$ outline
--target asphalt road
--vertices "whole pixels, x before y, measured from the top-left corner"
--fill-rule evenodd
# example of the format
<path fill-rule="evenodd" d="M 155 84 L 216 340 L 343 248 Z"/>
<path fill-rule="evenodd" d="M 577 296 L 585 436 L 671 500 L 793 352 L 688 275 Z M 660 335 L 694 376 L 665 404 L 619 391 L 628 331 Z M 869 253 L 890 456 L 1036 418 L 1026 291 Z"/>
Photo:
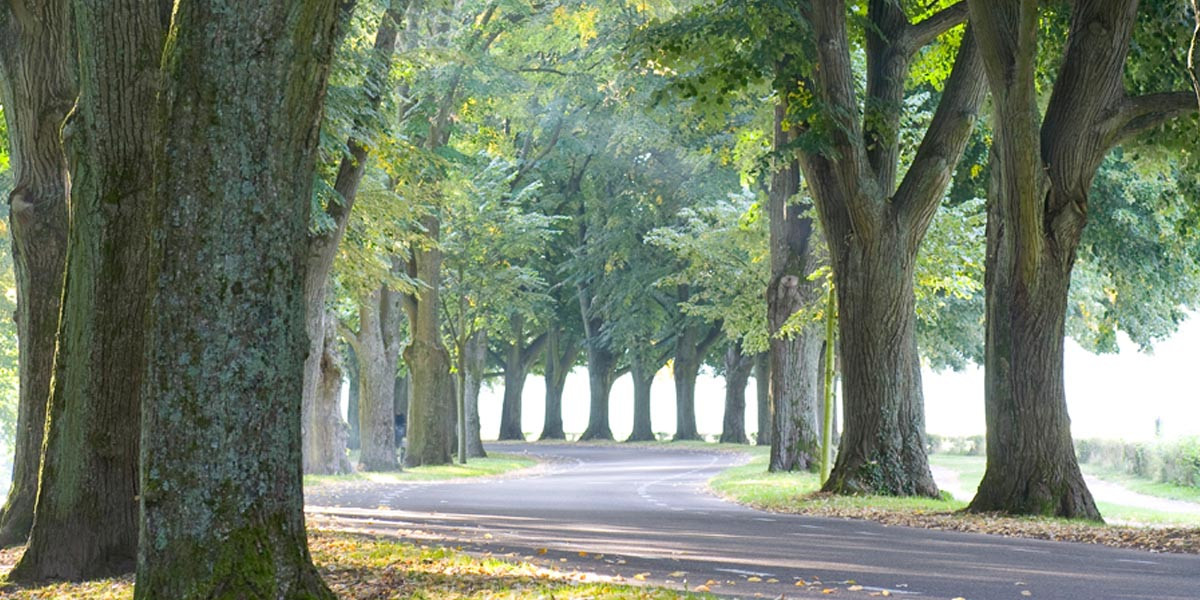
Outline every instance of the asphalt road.
<path fill-rule="evenodd" d="M 529 453 L 547 462 L 522 476 L 438 483 L 360 484 L 349 487 L 317 486 L 306 491 L 310 522 L 329 527 L 396 535 L 412 540 L 460 546 L 466 550 L 528 560 L 559 570 L 572 570 L 683 589 L 706 585 L 715 593 L 726 596 L 780 598 L 860 598 L 881 597 L 963 599 L 1200 599 L 1200 556 L 1152 553 L 1078 544 L 885 526 L 869 522 L 765 513 L 722 501 L 707 491 L 706 481 L 721 470 L 746 460 L 745 455 L 691 450 L 607 446 L 505 445 L 491 449 L 509 453 Z"/>

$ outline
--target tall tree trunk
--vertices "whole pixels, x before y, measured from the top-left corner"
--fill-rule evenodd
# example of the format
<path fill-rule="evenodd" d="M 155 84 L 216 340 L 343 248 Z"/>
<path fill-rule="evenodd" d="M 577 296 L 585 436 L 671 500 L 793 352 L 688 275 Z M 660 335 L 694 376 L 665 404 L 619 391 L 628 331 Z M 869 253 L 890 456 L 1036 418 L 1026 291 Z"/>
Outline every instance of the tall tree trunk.
<path fill-rule="evenodd" d="M 401 418 L 406 424 L 409 399 L 409 377 L 406 373 L 404 376 L 396 376 L 394 379 L 394 391 L 393 414 Z M 399 444 L 399 438 L 396 443 Z"/>
<path fill-rule="evenodd" d="M 337 316 L 329 313 L 324 320 L 326 329 L 322 337 L 324 344 L 321 354 L 320 368 L 321 372 L 319 388 L 314 409 L 316 414 L 312 424 L 318 428 L 311 435 L 322 440 L 316 446 L 324 451 L 316 459 L 316 472 L 328 474 L 345 474 L 355 471 L 347 452 L 349 426 L 342 418 L 340 411 L 340 396 L 343 380 L 343 363 L 339 347 L 335 324 Z"/>
<path fill-rule="evenodd" d="M 768 354 L 771 404 L 773 408 L 769 438 L 771 443 L 769 471 L 812 470 L 818 457 L 818 430 L 814 414 L 818 403 L 818 363 L 820 339 L 815 327 L 811 325 L 784 337 L 780 330 L 793 314 L 811 305 L 819 295 L 818 282 L 810 280 L 810 274 L 821 265 L 814 253 L 814 224 L 806 214 L 811 206 L 794 201 L 799 189 L 799 165 L 793 160 L 773 175 L 769 199 L 770 239 L 772 277 L 767 290 L 768 329 L 770 336 Z M 789 107 L 781 100 L 775 109 L 775 148 L 783 150 L 794 140 L 795 133 L 784 129 Z"/>
<path fill-rule="evenodd" d="M 394 422 L 394 393 L 399 343 L 396 306 L 388 301 L 394 296 L 387 288 L 381 286 L 359 301 L 359 330 L 356 347 L 359 365 L 360 393 L 359 397 L 360 469 L 368 471 L 398 470 Z"/>
<path fill-rule="evenodd" d="M 836 262 L 856 265 L 834 271 L 837 290 L 839 335 L 844 371 L 845 430 L 832 473 L 823 489 L 845 493 L 874 493 L 883 491 L 899 495 L 938 496 L 938 491 L 931 474 L 925 452 L 925 430 L 920 365 L 917 350 L 913 282 L 916 249 L 882 230 L 875 245 L 838 243 Z M 814 367 L 819 363 L 821 340 L 814 342 Z"/>
<path fill-rule="evenodd" d="M 546 403 L 543 430 L 538 440 L 565 440 L 562 417 L 562 399 L 565 383 L 578 354 L 579 344 L 565 334 L 556 326 L 552 326 L 547 333 L 547 342 L 544 359 L 545 364 L 544 375 L 546 393 L 545 399 Z"/>
<path fill-rule="evenodd" d="M 332 227 L 310 235 L 305 277 L 305 295 L 306 329 L 309 341 L 309 352 L 306 359 L 302 406 L 304 438 L 304 469 L 306 473 L 329 474 L 328 467 L 337 462 L 329 460 L 342 449 L 321 446 L 335 439 L 309 433 L 326 429 L 328 425 L 321 422 L 321 411 L 316 410 L 320 391 L 332 384 L 323 380 L 322 362 L 326 315 L 325 299 L 329 276 L 339 244 L 345 233 L 349 215 L 356 198 L 358 187 L 364 175 L 368 156 L 367 146 L 352 136 L 347 142 L 348 154 L 340 162 L 334 185 L 341 202 L 330 202 L 325 211 L 332 222 Z M 380 90 L 385 89 L 390 70 L 391 60 L 407 0 L 391 0 L 381 18 L 374 44 L 374 51 L 363 86 L 367 107 L 376 111 L 384 100 Z"/>
<path fill-rule="evenodd" d="M 754 362 L 753 357 L 743 354 L 739 342 L 730 342 L 725 357 L 725 371 L 726 389 L 725 408 L 722 433 L 719 441 L 725 443 L 747 444 L 748 440 L 746 435 L 745 418 L 746 402 L 745 391 Z"/>
<path fill-rule="evenodd" d="M 754 359 L 754 376 L 756 384 L 757 421 L 756 446 L 771 446 L 772 414 L 769 375 L 769 352 L 763 352 L 756 355 Z"/>
<path fill-rule="evenodd" d="M 72 56 L 73 41 L 67 17 L 68 0 L 51 0 L 25 6 L 20 16 L 10 12 L 10 2 L 0 8 L 0 97 L 7 123 L 14 188 L 8 199 L 17 299 L 15 318 L 18 341 L 18 395 L 12 485 L 0 516 L 0 546 L 19 544 L 27 539 L 33 520 L 60 309 L 67 244 L 67 196 L 69 188 L 66 163 L 58 133 L 75 99 Z"/>
<path fill-rule="evenodd" d="M 144 346 L 149 222 L 154 190 L 154 105 L 160 79 L 157 70 L 165 32 L 155 2 L 147 0 L 112 6 L 76 1 L 72 13 L 79 45 L 79 102 L 64 130 L 64 145 L 71 168 L 71 227 L 59 338 L 35 518 L 27 551 L 9 575 L 15 581 L 88 578 L 133 570 L 137 548 L 138 413 L 145 366 Z"/>
<path fill-rule="evenodd" d="M 1192 91 L 1129 96 L 1124 87 L 1125 64 L 1137 15 L 1138 0 L 1090 1 L 1074 2 L 1067 45 L 1043 121 L 1039 119 L 1036 66 L 1038 4 L 1030 2 L 970 3 L 995 107 L 991 186 L 989 190 L 985 410 L 988 426 L 988 466 L 970 510 L 1050 515 L 1098 520 L 1100 516 L 1080 472 L 1073 449 L 1063 381 L 1063 342 L 1067 293 L 1076 252 L 1087 218 L 1088 196 L 1096 170 L 1111 148 L 1172 118 L 1196 112 Z"/>
<path fill-rule="evenodd" d="M 414 249 L 408 273 L 429 286 L 421 290 L 420 297 L 410 296 L 405 303 L 409 316 L 411 339 L 409 346 L 404 351 L 404 357 L 411 375 L 410 398 L 408 417 L 408 444 L 405 458 L 406 466 L 438 465 L 451 463 L 454 446 L 455 426 L 455 401 L 453 378 L 450 373 L 451 359 L 442 341 L 440 325 L 438 284 L 441 280 L 442 251 L 437 246 Z M 422 225 L 430 238 L 435 241 L 440 237 L 440 223 L 436 217 L 422 218 Z"/>
<path fill-rule="evenodd" d="M 601 346 L 602 342 L 597 339 L 589 340 L 587 349 L 590 403 L 588 426 L 580 437 L 580 441 L 595 440 L 614 440 L 609 423 L 609 397 L 612 386 L 616 357 L 609 349 Z"/>
<path fill-rule="evenodd" d="M 346 383 L 348 391 L 347 421 L 349 425 L 349 436 L 347 445 L 349 449 L 356 450 L 360 448 L 359 416 L 360 412 L 359 408 L 360 390 L 359 364 L 352 344 L 346 344 Z"/>
<path fill-rule="evenodd" d="M 858 78 L 847 28 L 848 14 L 843 3 L 811 3 L 801 9 L 818 41 L 812 48 L 818 68 L 810 80 L 828 138 L 819 150 L 802 149 L 797 153 L 829 247 L 838 298 L 845 428 L 836 463 L 824 489 L 830 492 L 936 496 L 937 492 L 923 450 L 923 408 L 915 334 L 911 275 L 915 256 L 969 138 L 986 91 L 982 75 L 982 62 L 971 32 L 966 31 L 932 120 L 901 178 L 899 126 L 912 59 L 927 45 L 966 19 L 965 5 L 954 3 L 917 23 L 910 23 L 900 3 L 876 0 L 869 1 L 865 25 L 865 101 L 855 89 Z"/>
<path fill-rule="evenodd" d="M 474 458 L 483 458 L 487 456 L 481 438 L 481 425 L 478 405 L 484 370 L 486 363 L 488 339 L 486 330 L 480 330 L 471 335 L 467 342 L 465 350 L 465 378 L 465 394 L 464 405 L 466 413 L 467 447 L 467 456 Z"/>
<path fill-rule="evenodd" d="M 635 352 L 631 367 L 631 372 L 634 388 L 634 410 L 632 431 L 626 442 L 653 441 L 657 438 L 652 430 L 651 415 L 651 394 L 652 386 L 658 367 L 654 364 L 641 352 Z"/>
<path fill-rule="evenodd" d="M 175 5 L 170 43 L 162 62 L 166 78 L 158 112 L 163 139 L 156 166 L 151 308 L 148 312 L 148 372 L 142 413 L 141 532 L 135 600 L 226 597 L 333 599 L 312 563 L 307 549 L 302 486 L 301 398 L 307 345 L 304 316 L 304 271 L 312 180 L 325 86 L 331 61 L 336 3 L 330 0 L 241 0 L 236 6 L 186 1 Z"/>
<path fill-rule="evenodd" d="M 498 440 L 525 440 L 522 425 L 522 399 L 523 389 L 527 374 L 527 365 L 523 359 L 524 317 L 518 314 L 510 317 L 510 329 L 514 339 L 506 351 L 504 371 L 504 392 Z"/>
<path fill-rule="evenodd" d="M 698 355 L 699 338 L 702 334 L 698 326 L 688 325 L 677 336 L 673 366 L 673 377 L 676 396 L 676 429 L 673 441 L 700 440 L 696 425 L 695 404 L 695 384 L 703 357 Z"/>

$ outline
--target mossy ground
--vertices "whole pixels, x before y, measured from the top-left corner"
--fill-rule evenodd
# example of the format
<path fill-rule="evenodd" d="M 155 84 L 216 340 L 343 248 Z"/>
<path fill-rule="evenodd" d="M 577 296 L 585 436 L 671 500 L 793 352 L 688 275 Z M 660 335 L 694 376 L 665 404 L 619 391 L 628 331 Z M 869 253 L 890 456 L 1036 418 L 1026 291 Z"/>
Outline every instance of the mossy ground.
<path fill-rule="evenodd" d="M 677 591 L 623 584 L 580 572 L 551 570 L 528 563 L 489 557 L 475 557 L 449 549 L 417 546 L 390 539 L 350 534 L 319 531 L 310 533 L 310 549 L 322 576 L 339 598 L 380 600 L 401 598 L 455 600 L 547 598 L 608 600 L 656 600 L 713 598 L 707 594 L 688 594 Z M 55 584 L 34 588 L 20 589 L 0 583 L 0 597 L 16 600 L 126 600 L 132 598 L 134 578 L 130 576 L 76 584 Z M 0 572 L 9 569 L 22 549 L 12 549 L 0 553 Z"/>
<path fill-rule="evenodd" d="M 871 520 L 887 524 L 1091 543 L 1159 551 L 1200 553 L 1200 515 L 1180 515 L 1105 504 L 1101 504 L 1100 509 L 1110 519 L 1143 524 L 1139 526 L 1104 525 L 1055 519 L 966 514 L 959 512 L 966 504 L 943 495 L 943 499 L 889 497 L 885 496 L 842 496 L 820 493 L 818 476 L 811 473 L 768 473 L 766 457 L 758 455 L 745 465 L 727 470 L 710 481 L 710 486 L 716 493 L 734 501 L 768 511 Z M 977 487 L 983 469 L 972 461 L 951 460 L 940 466 L 956 469 L 963 486 Z"/>

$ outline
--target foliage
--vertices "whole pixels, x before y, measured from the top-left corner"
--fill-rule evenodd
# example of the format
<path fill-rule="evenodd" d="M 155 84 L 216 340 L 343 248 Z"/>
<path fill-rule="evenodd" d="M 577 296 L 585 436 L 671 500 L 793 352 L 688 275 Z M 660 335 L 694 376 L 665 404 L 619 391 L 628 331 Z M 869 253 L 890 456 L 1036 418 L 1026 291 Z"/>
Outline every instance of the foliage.
<path fill-rule="evenodd" d="M 1076 441 L 1076 448 L 1080 462 L 1120 471 L 1153 481 L 1200 489 L 1200 437 L 1192 437 L 1169 441 L 1143 442 L 1129 442 L 1113 440 L 1087 439 Z"/>

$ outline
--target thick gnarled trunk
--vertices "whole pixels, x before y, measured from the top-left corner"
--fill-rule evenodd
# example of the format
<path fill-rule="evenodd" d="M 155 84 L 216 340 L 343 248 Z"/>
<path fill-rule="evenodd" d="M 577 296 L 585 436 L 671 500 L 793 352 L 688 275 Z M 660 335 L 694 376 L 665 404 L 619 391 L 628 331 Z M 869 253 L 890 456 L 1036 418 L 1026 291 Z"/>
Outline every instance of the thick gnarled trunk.
<path fill-rule="evenodd" d="M 750 376 L 754 361 L 753 357 L 742 353 L 740 342 L 731 342 L 726 350 L 725 361 L 725 380 L 726 384 L 725 407 L 722 433 L 719 440 L 722 443 L 731 443 L 744 444 L 748 443 L 745 424 L 746 397 L 745 390 Z"/>
<path fill-rule="evenodd" d="M 71 53 L 73 45 L 67 18 L 68 0 L 55 0 L 27 6 L 21 18 L 9 12 L 8 4 L 0 9 L 0 97 L 8 129 L 14 188 L 9 198 L 12 251 L 17 297 L 15 316 L 18 342 L 18 375 L 17 426 L 15 431 L 12 484 L 0 516 L 0 547 L 23 543 L 32 527 L 59 318 L 67 244 L 67 168 L 58 132 L 75 98 Z"/>
<path fill-rule="evenodd" d="M 136 600 L 227 597 L 333 599 L 308 555 L 303 508 L 301 406 L 306 342 L 304 284 L 312 179 L 325 85 L 331 62 L 336 4 L 330 0 L 243 0 L 232 7 L 190 1 L 175 5 L 169 45 L 161 63 L 154 54 L 149 64 L 164 68 L 164 91 L 159 97 L 161 149 L 156 158 L 150 309 L 146 316 L 148 373 L 142 410 L 141 535 L 135 591 Z"/>
<path fill-rule="evenodd" d="M 12 580 L 81 579 L 133 570 L 137 549 L 137 490 L 139 405 L 145 368 L 144 343 L 150 213 L 153 200 L 154 108 L 159 79 L 157 70 L 165 32 L 153 1 L 113 6 L 76 2 L 72 10 L 79 47 L 79 101 L 62 135 L 71 171 L 71 227 L 54 378 L 49 407 L 40 485 L 28 550 L 9 576 Z"/>
<path fill-rule="evenodd" d="M 345 474 L 355 471 L 347 452 L 348 448 L 349 426 L 340 415 L 340 394 L 342 387 L 344 370 L 335 325 L 336 315 L 328 314 L 325 319 L 325 331 L 322 337 L 323 347 L 320 356 L 320 386 L 317 391 L 314 408 L 315 414 L 312 423 L 316 428 L 310 435 L 320 441 L 313 446 L 322 452 L 312 457 L 314 472 L 328 474 Z"/>
<path fill-rule="evenodd" d="M 610 350 L 601 346 L 600 340 L 589 340 L 587 351 L 590 400 L 589 419 L 587 427 L 580 438 L 581 441 L 596 440 L 614 440 L 609 423 L 609 398 L 613 380 L 616 357 Z"/>
<path fill-rule="evenodd" d="M 409 275 L 429 285 L 417 296 L 409 295 L 404 302 L 408 312 L 411 340 L 403 354 L 411 376 L 408 418 L 408 440 L 405 458 L 405 466 L 438 465 L 451 463 L 454 447 L 456 420 L 456 402 L 453 377 L 450 372 L 451 358 L 442 341 L 440 324 L 438 284 L 441 280 L 442 252 L 439 247 L 415 248 L 409 266 Z M 421 219 L 426 235 L 436 242 L 440 235 L 440 222 L 434 215 Z"/>
<path fill-rule="evenodd" d="M 922 386 L 916 342 L 913 278 L 915 251 L 907 241 L 893 238 L 881 231 L 879 240 L 872 245 L 840 243 L 835 252 L 845 264 L 835 271 L 843 371 L 844 431 L 834 469 L 823 489 L 844 493 L 883 493 L 937 497 L 938 491 L 926 459 Z M 819 338 L 814 345 L 814 367 L 818 366 L 821 344 Z"/>

